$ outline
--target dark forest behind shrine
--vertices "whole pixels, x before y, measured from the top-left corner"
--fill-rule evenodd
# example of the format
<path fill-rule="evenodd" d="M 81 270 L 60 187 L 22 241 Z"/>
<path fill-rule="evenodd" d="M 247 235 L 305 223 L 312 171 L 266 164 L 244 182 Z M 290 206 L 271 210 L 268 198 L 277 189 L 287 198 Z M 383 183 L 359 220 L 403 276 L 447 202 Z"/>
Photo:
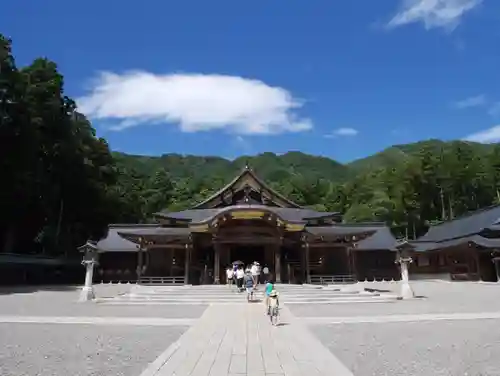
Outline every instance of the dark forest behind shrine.
<path fill-rule="evenodd" d="M 54 62 L 41 57 L 25 67 L 17 66 L 11 49 L 11 41 L 0 36 L 0 169 L 2 177 L 0 187 L 0 253 L 80 258 L 76 248 L 89 239 L 98 239 L 104 236 L 109 223 L 147 223 L 153 220 L 151 214 L 166 209 L 177 211 L 191 207 L 220 189 L 248 164 L 275 190 L 297 203 L 315 210 L 342 213 L 345 221 L 352 222 L 378 221 L 389 225 L 396 237 L 412 238 L 424 234 L 430 224 L 454 218 L 467 212 L 500 203 L 500 146 L 496 144 L 486 145 L 468 142 L 431 140 L 391 147 L 370 157 L 345 164 L 326 158 L 293 151 L 282 155 L 267 153 L 255 156 L 243 156 L 232 161 L 219 157 L 186 156 L 171 154 L 155 157 L 135 156 L 111 151 L 105 139 L 99 138 L 88 119 L 78 111 L 73 100 L 65 95 L 63 76 Z"/>

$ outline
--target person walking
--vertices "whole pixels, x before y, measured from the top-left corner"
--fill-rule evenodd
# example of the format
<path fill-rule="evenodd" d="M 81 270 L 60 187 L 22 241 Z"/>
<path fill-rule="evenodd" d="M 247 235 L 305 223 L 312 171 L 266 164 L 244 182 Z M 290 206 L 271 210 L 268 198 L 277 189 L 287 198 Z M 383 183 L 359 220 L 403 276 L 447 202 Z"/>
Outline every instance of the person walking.
<path fill-rule="evenodd" d="M 226 270 L 226 283 L 230 288 L 232 284 L 233 283 L 234 275 L 233 269 L 231 265 L 229 265 Z"/>
<path fill-rule="evenodd" d="M 245 273 L 242 267 L 239 267 L 236 272 L 237 284 L 238 289 L 241 293 L 243 286 L 243 281 L 245 274 Z"/>
<path fill-rule="evenodd" d="M 269 273 L 270 273 L 269 269 L 267 265 L 264 265 L 264 268 L 262 269 L 263 279 L 264 279 L 263 283 L 267 283 L 269 280 Z"/>
<path fill-rule="evenodd" d="M 244 278 L 244 282 L 247 294 L 247 300 L 248 302 L 253 301 L 253 296 L 254 282 L 251 273 L 247 273 Z"/>
<path fill-rule="evenodd" d="M 233 271 L 233 281 L 235 286 L 237 286 L 237 277 L 238 263 L 237 265 L 236 263 L 232 265 Z"/>
<path fill-rule="evenodd" d="M 264 295 L 264 299 L 265 311 L 268 316 L 269 314 L 269 297 L 271 293 L 274 289 L 274 284 L 270 281 L 269 280 L 266 284 Z"/>
<path fill-rule="evenodd" d="M 260 268 L 259 263 L 255 261 L 251 267 L 250 272 L 251 270 L 251 275 L 253 280 L 254 286 L 256 289 L 259 282 Z"/>

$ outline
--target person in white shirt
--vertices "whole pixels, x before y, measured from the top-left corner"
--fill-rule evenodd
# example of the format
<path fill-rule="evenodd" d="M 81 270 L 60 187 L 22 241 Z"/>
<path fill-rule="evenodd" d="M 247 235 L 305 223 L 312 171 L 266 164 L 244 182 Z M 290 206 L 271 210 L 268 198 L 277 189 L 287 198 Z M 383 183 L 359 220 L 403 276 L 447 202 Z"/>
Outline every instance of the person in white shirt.
<path fill-rule="evenodd" d="M 226 284 L 230 287 L 232 285 L 234 274 L 232 266 L 228 266 L 226 270 Z"/>
<path fill-rule="evenodd" d="M 238 289 L 241 291 L 242 291 L 243 285 L 243 280 L 245 273 L 243 268 L 241 267 L 239 267 L 236 272 L 237 284 Z"/>
<path fill-rule="evenodd" d="M 260 266 L 258 262 L 254 262 L 251 268 L 251 273 L 254 284 L 254 288 L 258 286 L 259 280 L 260 270 Z"/>
<path fill-rule="evenodd" d="M 267 266 L 266 264 L 262 270 L 264 281 L 264 283 L 267 283 L 269 280 L 269 275 L 270 271 L 268 267 Z"/>

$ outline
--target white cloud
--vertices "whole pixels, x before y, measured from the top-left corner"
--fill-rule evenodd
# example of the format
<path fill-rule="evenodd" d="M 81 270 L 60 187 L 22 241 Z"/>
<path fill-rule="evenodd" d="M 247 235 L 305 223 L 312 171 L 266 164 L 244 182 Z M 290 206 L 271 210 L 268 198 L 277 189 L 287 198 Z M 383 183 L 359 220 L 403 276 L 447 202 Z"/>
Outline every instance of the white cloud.
<path fill-rule="evenodd" d="M 237 134 L 269 134 L 306 131 L 313 127 L 311 120 L 299 117 L 296 112 L 303 104 L 283 88 L 270 86 L 261 81 L 234 76 L 193 74 L 178 74 L 158 75 L 141 71 L 136 71 L 120 74 L 107 72 L 101 73 L 91 86 L 88 94 L 76 100 L 81 112 L 94 119 L 104 119 L 114 123 L 113 130 L 120 130 L 145 124 L 158 123 L 177 123 L 183 132 L 192 132 L 225 129 Z"/>
<path fill-rule="evenodd" d="M 443 27 L 452 30 L 459 24 L 462 17 L 466 13 L 470 11 L 477 6 L 482 3 L 482 0 L 402 0 L 402 4 L 400 10 L 390 21 L 387 26 L 391 28 L 417 22 L 422 22 L 427 30 L 432 28 Z"/>
<path fill-rule="evenodd" d="M 475 96 L 467 98 L 463 100 L 458 101 L 453 104 L 453 108 L 454 107 L 458 109 L 462 109 L 474 107 L 478 107 L 482 106 L 486 104 L 486 97 L 483 95 L 477 95 L 479 96 Z"/>
<path fill-rule="evenodd" d="M 464 138 L 464 140 L 468 141 L 484 143 L 490 143 L 499 142 L 500 140 L 500 125 L 496 125 L 491 128 L 484 130 L 478 132 L 470 135 Z"/>
<path fill-rule="evenodd" d="M 341 136 L 355 136 L 359 133 L 356 129 L 352 128 L 340 128 L 335 130 L 329 134 L 325 135 L 326 138 L 335 138 Z"/>

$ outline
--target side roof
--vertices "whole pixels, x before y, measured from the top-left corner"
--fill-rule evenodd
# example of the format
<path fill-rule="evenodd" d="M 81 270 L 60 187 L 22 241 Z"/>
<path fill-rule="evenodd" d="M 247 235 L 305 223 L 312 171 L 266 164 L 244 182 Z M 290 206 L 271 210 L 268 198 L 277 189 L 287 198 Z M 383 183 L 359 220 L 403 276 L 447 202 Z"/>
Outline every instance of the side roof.
<path fill-rule="evenodd" d="M 367 238 L 362 240 L 357 243 L 356 250 L 364 251 L 377 250 L 387 250 L 394 251 L 396 250 L 397 240 L 392 233 L 389 227 L 384 224 L 381 224 L 377 226 L 366 224 L 367 227 L 373 226 L 376 231 L 375 233 Z M 359 226 L 362 227 L 363 225 Z"/>
<path fill-rule="evenodd" d="M 361 223 L 359 224 L 335 224 L 330 226 L 320 227 L 306 227 L 306 231 L 312 234 L 322 236 L 357 235 L 372 233 L 369 236 L 357 242 L 353 250 L 363 251 L 388 250 L 392 251 L 396 250 L 397 240 L 392 233 L 389 227 L 382 223 Z"/>
<path fill-rule="evenodd" d="M 450 239 L 460 238 L 480 233 L 480 232 L 489 227 L 500 222 L 500 205 L 496 205 L 472 212 L 460 217 L 431 226 L 426 234 L 418 238 L 415 242 L 441 242 Z"/>
<path fill-rule="evenodd" d="M 441 250 L 447 248 L 453 247 L 467 243 L 475 244 L 475 245 L 486 248 L 500 248 L 500 238 L 487 238 L 480 235 L 473 235 L 465 237 L 451 239 L 440 242 L 428 242 L 410 241 L 409 244 L 413 247 L 416 252 L 423 252 Z"/>
<path fill-rule="evenodd" d="M 125 239 L 119 235 L 119 232 L 123 233 L 126 232 L 133 232 L 138 230 L 147 229 L 158 227 L 158 224 L 110 224 L 108 230 L 106 237 L 98 241 L 96 245 L 98 252 L 137 252 L 137 245 L 130 241 Z"/>
<path fill-rule="evenodd" d="M 274 197 L 278 199 L 276 203 L 282 207 L 298 208 L 302 207 L 274 190 L 270 187 L 261 179 L 254 172 L 247 164 L 240 174 L 225 186 L 208 198 L 193 207 L 192 209 L 205 209 L 214 207 L 213 201 L 222 195 L 231 190 L 235 191 L 240 190 L 245 186 L 249 186 L 257 191 L 264 190 L 270 193 Z"/>

